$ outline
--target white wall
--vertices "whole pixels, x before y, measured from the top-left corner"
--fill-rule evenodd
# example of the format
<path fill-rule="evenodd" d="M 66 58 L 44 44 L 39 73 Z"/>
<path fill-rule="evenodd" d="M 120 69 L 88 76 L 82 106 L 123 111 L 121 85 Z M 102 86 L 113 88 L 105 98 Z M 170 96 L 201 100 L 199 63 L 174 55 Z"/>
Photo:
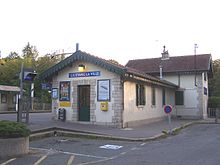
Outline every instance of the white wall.
<path fill-rule="evenodd" d="M 0 111 L 6 111 L 11 110 L 15 111 L 16 110 L 15 105 L 15 103 L 13 103 L 13 98 L 14 94 L 12 93 L 5 93 L 6 95 L 6 103 L 2 103 L 1 100 L 2 95 L 0 92 Z"/>
<path fill-rule="evenodd" d="M 59 72 L 57 76 L 54 76 L 53 80 L 54 84 L 58 84 L 59 87 L 59 81 L 71 81 L 71 88 L 73 85 L 73 83 L 77 82 L 75 81 L 93 80 L 110 79 L 110 83 L 111 87 L 110 86 L 111 94 L 111 99 L 108 103 L 108 111 L 102 111 L 100 108 L 101 101 L 97 101 L 97 95 L 96 97 L 95 102 L 96 106 L 95 115 L 95 119 L 97 123 L 101 122 L 102 123 L 111 123 L 114 115 L 114 109 L 112 108 L 112 104 L 113 104 L 115 100 L 114 99 L 112 96 L 112 89 L 114 89 L 114 86 L 112 82 L 113 79 L 120 79 L 120 76 L 90 63 L 84 62 L 76 62 L 70 67 L 68 67 Z M 69 78 L 69 73 L 78 72 L 78 65 L 80 64 L 84 64 L 86 67 L 86 72 L 93 71 L 100 71 L 101 76 L 87 77 Z M 72 107 L 64 107 L 67 111 L 67 120 L 72 120 L 72 115 L 74 115 L 73 112 L 75 109 L 73 111 Z M 72 90 L 74 89 L 72 87 L 71 90 L 71 96 L 70 100 L 71 102 L 71 106 L 73 103 L 73 99 L 72 97 L 77 97 L 77 92 Z M 95 93 L 97 94 L 97 82 L 95 88 Z M 54 102 L 58 102 L 58 106 L 59 104 L 59 97 L 58 99 L 53 101 Z M 57 107 L 60 108 L 60 107 L 61 106 Z"/>
<path fill-rule="evenodd" d="M 207 114 L 208 102 L 209 91 L 208 90 L 208 77 L 207 72 L 203 72 L 205 73 L 202 73 L 202 86 L 203 100 L 203 118 L 207 118 Z M 207 90 L 207 95 L 204 94 L 204 86 Z M 204 78 L 206 74 L 206 81 Z"/>
<path fill-rule="evenodd" d="M 164 79 L 171 82 L 177 84 L 175 85 L 180 85 L 181 90 L 185 91 L 184 92 L 184 105 L 182 106 L 175 106 L 175 113 L 178 117 L 179 116 L 190 118 L 201 118 L 201 117 L 205 112 L 206 110 L 205 106 L 207 105 L 207 101 L 204 101 L 208 98 L 204 99 L 203 98 L 204 93 L 203 88 L 205 83 L 205 86 L 208 86 L 207 83 L 209 81 L 205 82 L 203 81 L 201 85 L 201 79 L 204 80 L 204 74 L 198 73 L 197 72 L 196 81 L 197 86 L 195 86 L 195 76 L 194 74 L 176 75 L 164 75 Z M 203 108 L 199 108 L 201 107 L 201 103 Z M 201 102 L 201 98 L 202 96 L 202 100 Z M 204 102 L 204 106 L 203 104 Z"/>
<path fill-rule="evenodd" d="M 152 120 L 163 117 L 167 116 L 166 115 L 163 108 L 162 101 L 162 88 L 158 86 L 156 87 L 155 88 L 156 101 L 156 105 L 152 105 L 151 102 L 151 86 L 149 86 L 145 85 L 146 103 L 146 105 L 142 106 L 136 106 L 136 83 L 132 82 L 125 82 L 124 85 L 124 109 L 123 118 L 125 126 L 130 122 L 146 121 L 151 119 Z M 174 105 L 174 90 L 172 90 L 168 88 L 166 88 L 166 104 Z"/>

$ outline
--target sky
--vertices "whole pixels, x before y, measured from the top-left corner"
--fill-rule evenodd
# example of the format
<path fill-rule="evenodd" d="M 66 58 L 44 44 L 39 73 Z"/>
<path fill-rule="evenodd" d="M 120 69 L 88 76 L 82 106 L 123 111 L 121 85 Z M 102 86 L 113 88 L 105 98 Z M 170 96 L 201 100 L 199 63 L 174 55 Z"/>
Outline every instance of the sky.
<path fill-rule="evenodd" d="M 220 26 L 219 19 L 220 13 L 218 0 L 0 0 L 0 44 L 1 58 L 6 57 L 9 53 L 14 51 L 21 55 L 22 49 L 29 43 L 37 48 L 41 56 L 46 54 L 56 52 L 58 53 L 63 51 L 67 53 L 75 52 L 76 43 L 79 43 L 79 49 L 96 56 L 106 59 L 113 59 L 124 65 L 130 60 L 134 59 L 151 58 L 161 57 L 161 53 L 165 44 L 170 56 L 190 55 L 194 55 L 194 44 L 197 44 L 196 54 L 202 54 L 211 53 L 213 60 L 220 58 Z"/>

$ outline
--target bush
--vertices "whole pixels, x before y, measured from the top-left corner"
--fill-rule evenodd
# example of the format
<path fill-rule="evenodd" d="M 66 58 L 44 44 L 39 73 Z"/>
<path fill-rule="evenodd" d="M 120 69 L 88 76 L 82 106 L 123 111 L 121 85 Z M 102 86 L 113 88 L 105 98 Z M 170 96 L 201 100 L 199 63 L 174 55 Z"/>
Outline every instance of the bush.
<path fill-rule="evenodd" d="M 210 97 L 208 101 L 208 107 L 211 108 L 215 108 L 219 107 L 220 109 L 220 97 Z"/>
<path fill-rule="evenodd" d="M 14 122 L 10 121 L 2 120 L 4 121 L 0 121 L 0 138 L 11 138 L 26 137 L 30 135 L 30 131 L 25 124 L 21 123 Z"/>

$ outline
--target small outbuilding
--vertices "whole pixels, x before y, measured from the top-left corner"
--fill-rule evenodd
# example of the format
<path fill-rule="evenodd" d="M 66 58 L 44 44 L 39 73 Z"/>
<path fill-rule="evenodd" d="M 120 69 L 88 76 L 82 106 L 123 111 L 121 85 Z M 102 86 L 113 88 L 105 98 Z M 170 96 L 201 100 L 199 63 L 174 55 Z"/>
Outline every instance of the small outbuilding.
<path fill-rule="evenodd" d="M 16 86 L 12 86 L 0 85 L 0 111 L 17 111 L 18 109 L 18 95 L 20 91 L 20 88 Z"/>
<path fill-rule="evenodd" d="M 163 109 L 165 104 L 174 105 L 175 103 L 175 92 L 178 87 L 179 86 L 172 83 L 147 74 L 141 71 L 128 67 L 123 66 L 114 62 L 103 59 L 78 50 L 77 51 L 57 64 L 45 71 L 41 76 L 44 79 L 52 83 L 52 110 L 55 119 L 62 119 L 66 121 L 79 122 L 84 122 L 92 124 L 108 125 L 118 127 L 127 127 L 131 125 L 136 125 L 145 122 L 161 119 L 166 116 Z M 61 117 L 60 114 L 62 114 L 65 113 L 65 115 Z"/>

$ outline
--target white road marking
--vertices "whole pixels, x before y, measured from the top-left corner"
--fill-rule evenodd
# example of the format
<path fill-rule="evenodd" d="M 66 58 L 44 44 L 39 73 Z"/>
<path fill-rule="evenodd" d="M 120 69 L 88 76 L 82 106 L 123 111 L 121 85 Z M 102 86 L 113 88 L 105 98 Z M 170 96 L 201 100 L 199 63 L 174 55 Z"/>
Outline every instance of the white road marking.
<path fill-rule="evenodd" d="M 128 152 L 123 152 L 121 153 L 120 154 L 120 155 L 124 155 Z"/>
<path fill-rule="evenodd" d="M 11 159 L 10 159 L 7 161 L 1 164 L 0 165 L 6 165 L 11 162 L 15 160 L 17 158 L 13 158 Z"/>
<path fill-rule="evenodd" d="M 34 163 L 34 165 L 38 165 L 40 163 L 45 159 L 47 158 L 47 155 L 45 155 L 41 157 L 38 161 Z"/>
<path fill-rule="evenodd" d="M 147 143 L 143 143 L 141 144 L 139 145 L 142 146 L 143 146 Z"/>
<path fill-rule="evenodd" d="M 105 157 L 90 155 L 77 153 L 69 152 L 61 151 L 57 150 L 53 150 L 60 153 L 62 153 L 72 155 L 78 156 L 89 157 L 100 159 L 106 159 L 109 157 Z M 30 147 L 30 149 L 36 149 L 46 151 L 50 151 L 50 149 L 38 148 Z"/>
<path fill-rule="evenodd" d="M 71 165 L 75 157 L 73 154 L 71 157 L 70 155 L 69 161 L 68 159 L 67 165 Z"/>

